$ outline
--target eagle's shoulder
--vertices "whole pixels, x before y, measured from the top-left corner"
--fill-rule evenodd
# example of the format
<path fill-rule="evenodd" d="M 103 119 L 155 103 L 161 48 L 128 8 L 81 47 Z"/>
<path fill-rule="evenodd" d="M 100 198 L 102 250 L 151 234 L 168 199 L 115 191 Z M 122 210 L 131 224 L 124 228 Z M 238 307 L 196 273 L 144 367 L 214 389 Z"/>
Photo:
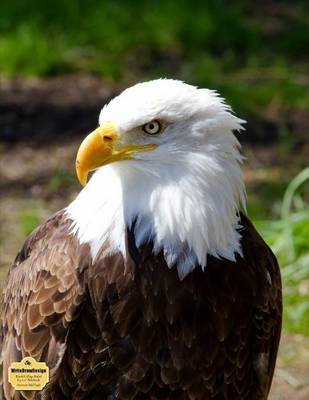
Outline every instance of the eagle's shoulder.
<path fill-rule="evenodd" d="M 71 221 L 67 219 L 64 209 L 54 215 L 36 229 L 26 240 L 9 271 L 3 287 L 1 310 L 1 333 L 2 351 L 0 360 L 3 364 L 4 389 L 7 396 L 13 389 L 7 383 L 6 371 L 11 362 L 20 360 L 24 357 L 30 355 L 39 361 L 43 359 L 48 361 L 51 368 L 57 364 L 62 353 L 67 329 L 71 321 L 76 317 L 79 306 L 83 299 L 86 284 L 85 272 L 89 263 L 90 252 L 87 246 L 81 246 L 74 236 L 70 234 Z"/>
<path fill-rule="evenodd" d="M 264 288 L 262 292 L 260 291 L 258 296 L 261 302 L 270 302 L 272 306 L 276 309 L 278 313 L 281 313 L 282 304 L 281 303 L 281 280 L 280 269 L 277 260 L 270 247 L 265 242 L 256 229 L 251 221 L 245 215 L 241 214 L 241 244 L 243 255 L 241 263 L 243 263 L 253 271 L 259 288 Z"/>
<path fill-rule="evenodd" d="M 27 289 L 31 290 L 31 284 L 34 284 L 41 277 L 48 281 L 50 276 L 55 276 L 59 280 L 70 274 L 75 276 L 79 285 L 81 282 L 81 276 L 89 263 L 90 255 L 89 249 L 87 245 L 80 245 L 76 237 L 71 232 L 72 221 L 66 215 L 65 210 L 60 210 L 40 225 L 28 236 L 10 268 L 4 285 L 3 294 L 5 300 L 6 291 L 13 295 L 12 288 L 17 286 L 21 289 L 25 286 L 30 285 Z M 54 286 L 48 282 L 49 289 Z M 21 295 L 21 290 L 16 293 L 16 295 Z"/>
<path fill-rule="evenodd" d="M 48 240 L 52 236 L 57 235 L 61 232 L 67 235 L 69 231 L 69 220 L 66 219 L 64 210 L 60 210 L 54 214 L 32 231 L 32 232 L 26 239 L 24 243 L 19 252 L 18 252 L 11 269 L 15 268 L 24 262 L 31 254 L 37 245 L 39 245 L 41 240 Z"/>

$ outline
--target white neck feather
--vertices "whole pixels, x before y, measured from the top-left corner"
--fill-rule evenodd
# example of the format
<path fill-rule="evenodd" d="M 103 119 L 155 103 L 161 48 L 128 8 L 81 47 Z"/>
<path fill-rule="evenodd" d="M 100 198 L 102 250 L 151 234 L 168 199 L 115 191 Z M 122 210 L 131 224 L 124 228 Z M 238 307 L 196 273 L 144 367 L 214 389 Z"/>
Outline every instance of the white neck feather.
<path fill-rule="evenodd" d="M 166 164 L 155 160 L 148 161 L 142 160 L 117 162 L 106 166 L 98 170 L 73 202 L 67 207 L 67 216 L 73 220 L 72 229 L 82 243 L 90 243 L 93 258 L 95 258 L 105 242 L 110 243 L 104 255 L 120 252 L 126 257 L 125 230 L 133 224 L 137 247 L 152 240 L 154 254 L 162 250 L 169 267 L 176 265 L 181 280 L 198 265 L 205 269 L 208 254 L 217 257 L 235 260 L 235 253 L 241 253 L 238 208 L 245 203 L 244 187 L 239 164 L 241 160 L 235 137 L 228 131 L 229 145 L 225 151 L 216 152 L 211 144 L 201 146 L 198 152 L 181 153 L 177 154 L 177 165 L 172 159 L 166 158 Z"/>

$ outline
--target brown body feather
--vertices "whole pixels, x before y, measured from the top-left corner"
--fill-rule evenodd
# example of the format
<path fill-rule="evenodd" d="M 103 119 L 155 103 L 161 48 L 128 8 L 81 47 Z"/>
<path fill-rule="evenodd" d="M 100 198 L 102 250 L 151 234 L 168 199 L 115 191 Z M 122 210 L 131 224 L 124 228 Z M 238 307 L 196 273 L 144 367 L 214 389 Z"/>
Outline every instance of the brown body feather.
<path fill-rule="evenodd" d="M 176 268 L 168 269 L 162 254 L 153 255 L 151 243 L 139 249 L 135 247 L 133 234 L 128 231 L 127 238 L 128 257 L 126 261 L 118 254 L 108 258 L 99 255 L 92 263 L 88 245 L 81 246 L 73 235 L 69 235 L 70 220 L 66 220 L 63 212 L 59 212 L 40 227 L 29 237 L 11 269 L 5 284 L 2 303 L 1 361 L 3 374 L 2 397 L 6 399 L 60 399 L 183 400 L 243 400 L 258 400 L 267 399 L 274 370 L 281 329 L 281 286 L 279 269 L 275 257 L 246 218 L 241 216 L 243 257 L 237 256 L 237 263 L 210 257 L 204 273 L 199 266 L 181 282 L 178 277 Z M 47 363 L 51 370 L 51 381 L 43 392 L 15 392 L 7 380 L 7 370 L 11 362 L 20 360 L 27 354 Z"/>

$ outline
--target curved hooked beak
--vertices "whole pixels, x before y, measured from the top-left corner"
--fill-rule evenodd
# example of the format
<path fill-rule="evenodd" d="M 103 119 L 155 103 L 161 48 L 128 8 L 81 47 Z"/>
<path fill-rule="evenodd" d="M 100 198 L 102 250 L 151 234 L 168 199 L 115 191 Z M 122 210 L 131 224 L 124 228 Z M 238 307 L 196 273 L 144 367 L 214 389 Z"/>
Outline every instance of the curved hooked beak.
<path fill-rule="evenodd" d="M 78 179 L 82 186 L 86 185 L 89 172 L 94 170 L 104 165 L 117 161 L 134 159 L 133 154 L 139 152 L 147 151 L 155 149 L 157 147 L 155 144 L 139 145 L 127 145 L 122 147 L 118 145 L 118 136 L 116 130 L 111 122 L 107 122 L 93 131 L 84 139 L 79 148 L 76 159 L 76 171 Z"/>

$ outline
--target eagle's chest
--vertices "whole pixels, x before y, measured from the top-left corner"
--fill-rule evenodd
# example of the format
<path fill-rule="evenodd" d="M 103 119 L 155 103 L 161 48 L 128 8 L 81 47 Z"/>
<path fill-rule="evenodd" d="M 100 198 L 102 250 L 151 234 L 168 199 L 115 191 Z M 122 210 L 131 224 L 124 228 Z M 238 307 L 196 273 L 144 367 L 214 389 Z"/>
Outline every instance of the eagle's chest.
<path fill-rule="evenodd" d="M 193 392 L 196 399 L 207 399 L 210 394 L 221 391 L 227 375 L 233 380 L 236 373 L 250 380 L 248 356 L 252 350 L 248 344 L 251 339 L 253 326 L 252 313 L 252 298 L 256 284 L 249 271 L 235 275 L 236 264 L 229 262 L 225 264 L 219 261 L 212 260 L 204 273 L 198 267 L 181 282 L 175 268 L 169 269 L 165 263 L 162 255 L 155 256 L 146 251 L 142 253 L 133 253 L 131 259 L 125 262 L 120 255 L 103 259 L 93 266 L 89 286 L 92 308 L 97 327 L 95 362 L 102 378 L 102 384 L 113 382 L 121 393 L 120 399 L 132 398 L 129 393 L 139 392 L 154 393 L 154 399 L 166 390 L 178 393 L 178 398 L 189 399 L 186 393 Z"/>

